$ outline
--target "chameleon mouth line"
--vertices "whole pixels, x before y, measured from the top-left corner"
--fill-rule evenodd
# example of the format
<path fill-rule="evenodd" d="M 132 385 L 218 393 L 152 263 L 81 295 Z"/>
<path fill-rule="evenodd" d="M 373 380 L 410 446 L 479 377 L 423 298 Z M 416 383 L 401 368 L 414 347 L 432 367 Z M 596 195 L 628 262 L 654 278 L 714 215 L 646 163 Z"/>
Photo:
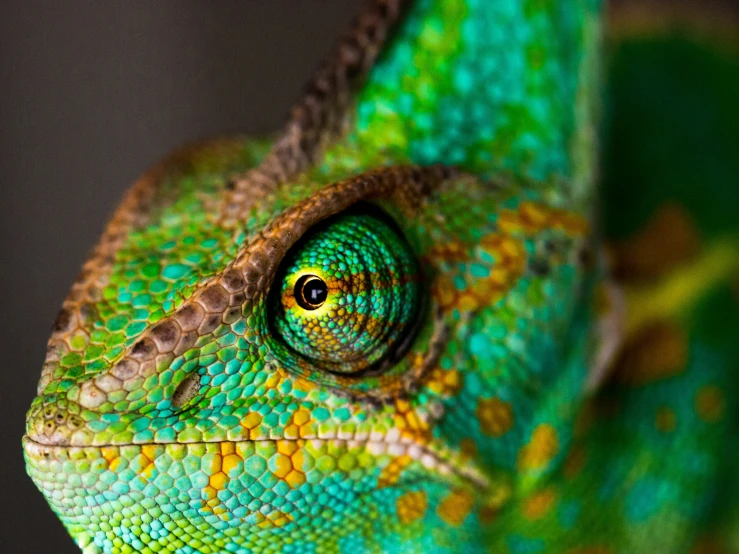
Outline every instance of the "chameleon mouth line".
<path fill-rule="evenodd" d="M 490 489 L 491 483 L 488 477 L 470 463 L 466 462 L 461 466 L 457 466 L 441 453 L 433 451 L 415 442 L 386 442 L 374 440 L 360 440 L 333 438 L 311 438 L 283 439 L 277 438 L 230 441 L 201 441 L 177 443 L 173 442 L 163 443 L 154 442 L 148 443 L 134 443 L 80 446 L 76 445 L 43 445 L 24 433 L 23 440 L 24 450 L 28 456 L 40 461 L 52 461 L 61 458 L 55 453 L 65 453 L 77 451 L 94 450 L 99 451 L 105 448 L 117 448 L 155 446 L 167 447 L 173 445 L 179 446 L 214 445 L 227 443 L 292 442 L 310 442 L 323 443 L 327 442 L 344 443 L 349 447 L 365 447 L 372 455 L 381 455 L 385 454 L 395 457 L 406 455 L 417 461 L 427 468 L 435 470 L 444 475 L 453 475 L 468 483 L 485 491 Z"/>

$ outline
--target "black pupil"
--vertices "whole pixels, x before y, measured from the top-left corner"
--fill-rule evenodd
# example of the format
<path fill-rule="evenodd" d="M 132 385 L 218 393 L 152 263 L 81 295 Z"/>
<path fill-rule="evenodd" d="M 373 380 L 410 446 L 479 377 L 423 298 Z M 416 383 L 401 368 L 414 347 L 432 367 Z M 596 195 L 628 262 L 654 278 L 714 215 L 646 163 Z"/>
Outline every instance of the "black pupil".
<path fill-rule="evenodd" d="M 294 293 L 296 299 L 299 305 L 304 309 L 313 310 L 321 306 L 325 301 L 328 295 L 328 288 L 326 283 L 321 278 L 314 275 L 304 275 L 298 279 L 295 286 Z"/>

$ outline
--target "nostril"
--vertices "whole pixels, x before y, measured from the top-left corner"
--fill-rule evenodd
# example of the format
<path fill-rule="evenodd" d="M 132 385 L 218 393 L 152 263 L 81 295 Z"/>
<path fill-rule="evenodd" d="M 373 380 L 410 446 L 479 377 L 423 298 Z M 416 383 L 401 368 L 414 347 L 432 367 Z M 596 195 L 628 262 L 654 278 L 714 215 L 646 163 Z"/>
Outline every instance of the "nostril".
<path fill-rule="evenodd" d="M 196 374 L 191 374 L 182 381 L 177 387 L 172 398 L 172 403 L 174 407 L 179 408 L 181 407 L 195 397 L 199 390 L 200 386 L 200 375 Z"/>

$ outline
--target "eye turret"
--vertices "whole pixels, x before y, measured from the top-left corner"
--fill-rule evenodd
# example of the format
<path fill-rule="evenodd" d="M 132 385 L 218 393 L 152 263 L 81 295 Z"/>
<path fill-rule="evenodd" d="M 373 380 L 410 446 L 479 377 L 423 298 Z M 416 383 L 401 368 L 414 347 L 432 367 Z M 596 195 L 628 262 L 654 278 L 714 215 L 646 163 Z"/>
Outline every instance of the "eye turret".
<path fill-rule="evenodd" d="M 273 325 L 284 346 L 318 368 L 340 374 L 355 374 L 384 360 L 407 334 L 418 313 L 421 297 L 420 271 L 415 257 L 404 237 L 391 221 L 376 210 L 354 210 L 330 218 L 307 233 L 286 256 L 272 290 L 271 308 Z"/>

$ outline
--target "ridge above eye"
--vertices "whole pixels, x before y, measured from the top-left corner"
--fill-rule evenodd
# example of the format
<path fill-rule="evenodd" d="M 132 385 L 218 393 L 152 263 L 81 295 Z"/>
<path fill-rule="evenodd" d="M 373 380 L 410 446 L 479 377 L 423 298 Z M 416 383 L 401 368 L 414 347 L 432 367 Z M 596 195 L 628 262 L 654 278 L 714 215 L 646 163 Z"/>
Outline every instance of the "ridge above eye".
<path fill-rule="evenodd" d="M 284 259 L 271 293 L 270 308 L 273 325 L 284 347 L 321 369 L 342 374 L 355 374 L 384 360 L 412 328 L 421 303 L 421 279 L 419 265 L 405 238 L 385 214 L 374 208 L 360 206 L 332 217 L 313 228 L 296 244 Z"/>

